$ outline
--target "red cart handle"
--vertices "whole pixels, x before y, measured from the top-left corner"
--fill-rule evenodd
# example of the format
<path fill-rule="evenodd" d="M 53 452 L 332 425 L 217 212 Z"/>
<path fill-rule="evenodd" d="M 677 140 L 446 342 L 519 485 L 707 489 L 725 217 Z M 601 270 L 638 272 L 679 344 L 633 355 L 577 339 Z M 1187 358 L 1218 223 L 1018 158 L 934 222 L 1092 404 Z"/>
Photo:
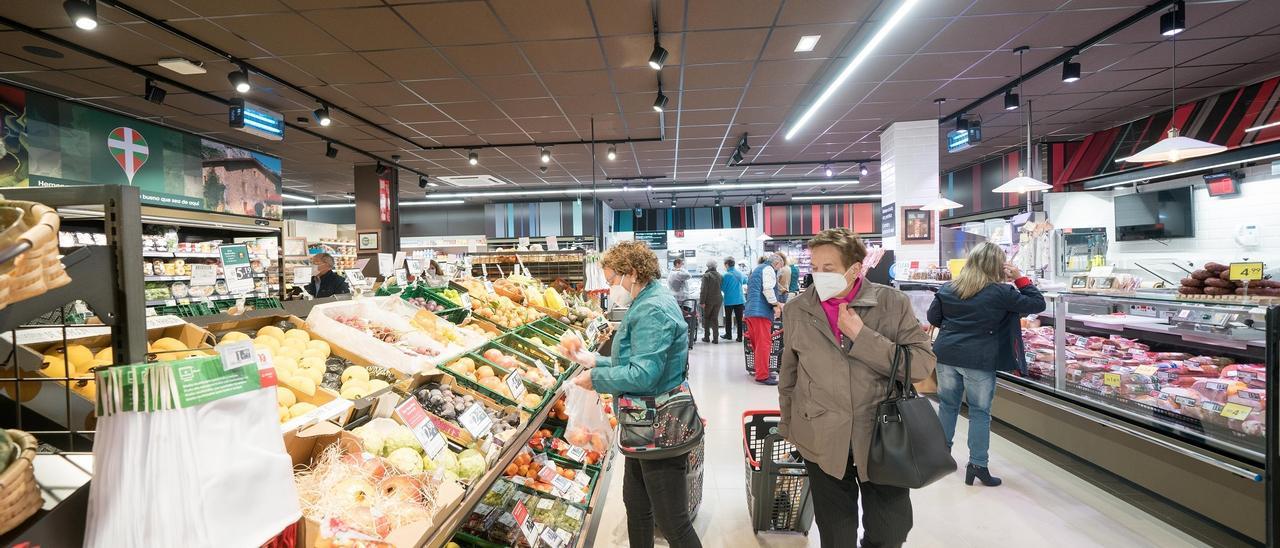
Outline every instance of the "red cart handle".
<path fill-rule="evenodd" d="M 743 412 L 742 419 L 744 423 L 751 417 L 762 416 L 776 416 L 780 417 L 780 410 L 749 410 Z M 748 442 L 744 435 L 743 442 L 744 456 L 753 468 L 760 468 L 760 462 L 751 455 L 750 448 Z"/>

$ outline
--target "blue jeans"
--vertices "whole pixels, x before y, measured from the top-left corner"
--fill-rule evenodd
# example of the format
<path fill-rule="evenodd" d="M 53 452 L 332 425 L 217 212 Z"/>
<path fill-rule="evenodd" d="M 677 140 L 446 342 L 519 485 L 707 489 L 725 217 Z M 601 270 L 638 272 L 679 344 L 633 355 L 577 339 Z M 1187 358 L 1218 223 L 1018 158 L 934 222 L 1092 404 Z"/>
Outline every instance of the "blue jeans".
<path fill-rule="evenodd" d="M 948 447 L 952 444 L 961 403 L 962 397 L 967 400 L 969 425 L 968 436 L 969 460 L 970 464 L 984 467 L 988 466 L 988 454 L 990 442 L 991 405 L 995 394 L 996 376 L 994 371 L 956 367 L 938 363 L 936 368 L 938 384 L 938 396 L 941 402 L 939 415 Z"/>

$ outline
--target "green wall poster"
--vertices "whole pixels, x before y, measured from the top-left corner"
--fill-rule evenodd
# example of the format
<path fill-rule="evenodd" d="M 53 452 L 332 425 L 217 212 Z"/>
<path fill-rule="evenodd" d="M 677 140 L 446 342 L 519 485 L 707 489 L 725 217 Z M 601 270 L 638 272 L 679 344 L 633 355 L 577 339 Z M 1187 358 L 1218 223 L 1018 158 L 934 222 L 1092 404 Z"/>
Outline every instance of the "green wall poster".
<path fill-rule="evenodd" d="M 139 186 L 143 204 L 281 219 L 281 162 L 278 158 L 134 119 L 10 86 L 0 85 L 0 144 L 0 187 L 108 184 Z"/>

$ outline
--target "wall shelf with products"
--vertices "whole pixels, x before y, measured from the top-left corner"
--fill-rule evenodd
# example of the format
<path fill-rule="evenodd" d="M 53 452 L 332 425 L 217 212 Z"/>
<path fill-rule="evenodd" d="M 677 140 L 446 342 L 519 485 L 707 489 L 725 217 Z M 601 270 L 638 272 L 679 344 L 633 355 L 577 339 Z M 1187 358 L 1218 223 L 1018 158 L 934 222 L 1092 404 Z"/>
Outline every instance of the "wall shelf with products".
<path fill-rule="evenodd" d="M 521 265 L 533 277 L 545 283 L 553 283 L 558 277 L 570 283 L 580 284 L 585 281 L 586 268 L 585 261 L 586 253 L 580 250 L 562 250 L 560 251 L 518 251 L 480 252 L 468 254 L 472 265 L 472 275 L 478 277 L 486 277 L 491 280 L 511 274 L 517 265 Z"/>

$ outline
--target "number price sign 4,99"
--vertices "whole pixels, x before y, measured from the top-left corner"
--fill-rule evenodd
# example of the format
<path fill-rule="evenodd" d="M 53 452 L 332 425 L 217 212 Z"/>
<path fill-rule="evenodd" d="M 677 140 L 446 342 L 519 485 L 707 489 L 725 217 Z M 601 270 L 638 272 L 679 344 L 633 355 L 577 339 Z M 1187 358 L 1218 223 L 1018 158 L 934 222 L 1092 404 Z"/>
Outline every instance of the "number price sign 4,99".
<path fill-rule="evenodd" d="M 1263 279 L 1264 263 L 1260 262 L 1234 262 L 1229 264 L 1229 279 L 1236 281 L 1254 281 Z"/>

